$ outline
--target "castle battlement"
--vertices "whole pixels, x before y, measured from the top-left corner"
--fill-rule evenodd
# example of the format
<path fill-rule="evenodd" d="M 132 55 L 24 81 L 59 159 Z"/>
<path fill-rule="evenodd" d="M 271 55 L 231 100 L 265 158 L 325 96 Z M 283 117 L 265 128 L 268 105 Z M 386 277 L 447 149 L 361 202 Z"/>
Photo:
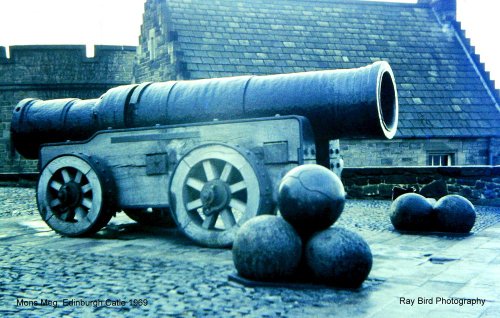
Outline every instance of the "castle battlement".
<path fill-rule="evenodd" d="M 130 83 L 133 77 L 133 65 L 135 57 L 136 47 L 132 46 L 120 46 L 98 45 L 94 47 L 94 57 L 86 57 L 86 45 L 23 45 L 9 47 L 9 58 L 5 47 L 0 47 L 0 86 L 11 85 L 27 85 L 32 84 L 37 85 L 49 83 L 56 84 L 95 83 L 117 84 Z"/>
<path fill-rule="evenodd" d="M 86 45 L 18 45 L 9 47 L 10 57 L 7 57 L 7 48 L 0 45 L 0 63 L 14 63 L 17 59 L 26 57 L 29 55 L 45 53 L 58 57 L 65 54 L 72 56 L 77 56 L 81 57 L 83 62 L 84 60 L 93 61 L 98 60 L 102 55 L 117 54 L 125 52 L 130 52 L 135 54 L 136 46 L 94 45 L 94 51 L 95 53 L 93 57 L 86 57 Z"/>
<path fill-rule="evenodd" d="M 94 47 L 94 57 L 86 57 L 86 47 L 82 45 L 24 45 L 9 47 L 9 58 L 5 47 L 0 47 L 0 172 L 32 172 L 37 170 L 36 161 L 24 160 L 12 151 L 10 140 L 10 123 L 12 111 L 17 103 L 24 98 L 54 99 L 61 98 L 80 98 L 84 99 L 97 98 L 112 87 L 131 83 L 133 79 L 133 70 L 136 52 L 136 48 L 131 46 L 117 46 L 99 45 Z"/>

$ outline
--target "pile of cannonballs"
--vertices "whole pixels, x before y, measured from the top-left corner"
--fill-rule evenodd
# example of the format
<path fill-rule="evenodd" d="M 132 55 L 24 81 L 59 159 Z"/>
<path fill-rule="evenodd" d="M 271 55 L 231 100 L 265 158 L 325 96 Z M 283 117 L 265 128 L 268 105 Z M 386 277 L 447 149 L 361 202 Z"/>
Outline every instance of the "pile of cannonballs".
<path fill-rule="evenodd" d="M 396 198 L 391 205 L 391 212 L 390 219 L 395 229 L 401 231 L 438 232 L 469 233 L 474 225 L 476 217 L 475 209 L 472 203 L 464 197 L 457 195 L 447 195 L 441 198 L 437 201 L 434 199 L 429 199 L 417 193 L 406 193 Z"/>
<path fill-rule="evenodd" d="M 339 178 L 331 171 L 321 166 L 311 164 L 299 166 L 289 171 L 281 181 L 278 192 L 278 203 L 281 216 L 267 215 L 258 216 L 245 223 L 239 230 L 233 245 L 233 261 L 239 275 L 244 278 L 256 281 L 275 282 L 308 282 L 326 284 L 342 288 L 358 288 L 368 276 L 372 266 L 372 255 L 369 246 L 358 234 L 342 228 L 331 227 L 343 211 L 345 200 L 345 191 Z"/>

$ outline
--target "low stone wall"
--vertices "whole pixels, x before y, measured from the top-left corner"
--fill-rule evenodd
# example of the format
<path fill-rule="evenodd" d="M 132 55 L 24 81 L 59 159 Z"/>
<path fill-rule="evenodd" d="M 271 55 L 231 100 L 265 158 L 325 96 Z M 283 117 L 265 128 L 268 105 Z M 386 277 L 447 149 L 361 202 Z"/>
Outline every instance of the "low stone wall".
<path fill-rule="evenodd" d="M 28 187 L 33 188 L 36 186 L 38 178 L 38 173 L 0 173 L 0 187 L 5 186 Z"/>
<path fill-rule="evenodd" d="M 500 206 L 500 166 L 453 166 L 449 167 L 379 167 L 357 168 L 344 168 L 342 175 L 342 180 L 349 198 L 354 198 L 365 199 L 369 198 L 384 199 L 390 199 L 392 195 L 392 190 L 394 186 L 405 187 L 414 187 L 418 191 L 426 185 L 435 180 L 442 180 L 446 183 L 449 194 L 458 194 L 467 198 L 476 204 Z"/>
<path fill-rule="evenodd" d="M 452 167 L 392 167 L 344 168 L 341 178 L 349 198 L 354 199 L 391 199 L 393 187 L 414 187 L 418 192 L 426 185 L 435 180 L 442 180 L 446 182 L 449 194 L 458 194 L 466 197 L 474 203 L 481 205 L 500 206 L 500 166 L 454 166 Z M 0 173 L 0 185 L 35 186 L 38 177 L 38 173 Z"/>

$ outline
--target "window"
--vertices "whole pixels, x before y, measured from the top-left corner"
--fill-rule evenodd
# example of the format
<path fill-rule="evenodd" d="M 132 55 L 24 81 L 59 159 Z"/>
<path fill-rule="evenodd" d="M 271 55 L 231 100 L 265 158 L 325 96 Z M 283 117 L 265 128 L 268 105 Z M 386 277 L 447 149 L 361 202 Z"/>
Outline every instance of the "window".
<path fill-rule="evenodd" d="M 150 54 L 150 59 L 155 59 L 156 57 L 156 41 L 155 30 L 154 28 L 149 30 L 148 45 L 148 50 Z"/>
<path fill-rule="evenodd" d="M 430 153 L 432 154 L 428 154 L 428 164 L 431 166 L 451 166 L 455 164 L 454 160 L 455 155 L 452 153 L 448 153 L 442 154 L 444 153 Z"/>

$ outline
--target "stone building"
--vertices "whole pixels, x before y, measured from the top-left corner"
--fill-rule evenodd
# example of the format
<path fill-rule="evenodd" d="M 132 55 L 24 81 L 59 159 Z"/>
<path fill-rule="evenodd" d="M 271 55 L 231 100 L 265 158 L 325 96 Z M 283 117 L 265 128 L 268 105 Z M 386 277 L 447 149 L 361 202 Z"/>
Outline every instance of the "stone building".
<path fill-rule="evenodd" d="M 75 97 L 85 99 L 98 97 L 110 88 L 118 85 L 129 84 L 132 80 L 133 69 L 136 47 L 108 46 L 95 46 L 95 56 L 91 58 L 86 57 L 85 46 L 40 46 L 35 46 L 16 46 L 10 47 L 10 57 L 7 59 L 5 47 L 0 47 L 0 114 L 1 118 L 0 151 L 0 173 L 20 173 L 37 171 L 36 161 L 22 159 L 10 146 L 10 123 L 12 111 L 15 105 L 24 98 L 31 98 L 50 99 Z"/>
<path fill-rule="evenodd" d="M 135 82 L 209 78 L 251 74 L 268 74 L 359 67 L 380 60 L 388 61 L 394 70 L 399 95 L 400 117 L 398 133 L 393 141 L 347 139 L 341 141 L 341 150 L 347 167 L 368 166 L 480 165 L 500 165 L 500 96 L 456 19 L 455 0 L 421 0 L 415 4 L 364 2 L 353 0 L 254 0 L 250 1 L 236 0 L 147 0 L 135 70 Z"/>

